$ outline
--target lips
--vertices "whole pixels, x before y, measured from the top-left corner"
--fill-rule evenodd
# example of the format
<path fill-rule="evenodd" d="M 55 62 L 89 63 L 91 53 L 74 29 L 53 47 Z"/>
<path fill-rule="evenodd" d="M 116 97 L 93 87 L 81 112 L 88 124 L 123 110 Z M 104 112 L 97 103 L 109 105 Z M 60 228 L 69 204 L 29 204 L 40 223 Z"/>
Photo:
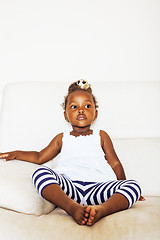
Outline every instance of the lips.
<path fill-rule="evenodd" d="M 85 115 L 84 114 L 80 114 L 77 116 L 77 120 L 86 120 L 87 119 Z"/>

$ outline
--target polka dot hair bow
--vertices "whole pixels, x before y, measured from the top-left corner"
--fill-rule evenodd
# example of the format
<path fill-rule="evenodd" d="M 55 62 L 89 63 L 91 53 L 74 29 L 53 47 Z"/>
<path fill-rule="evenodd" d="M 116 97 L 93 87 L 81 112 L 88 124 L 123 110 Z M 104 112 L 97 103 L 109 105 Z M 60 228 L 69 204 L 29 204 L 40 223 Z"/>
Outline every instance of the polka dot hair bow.
<path fill-rule="evenodd" d="M 77 81 L 76 84 L 82 89 L 86 90 L 90 87 L 90 83 L 89 85 L 88 82 L 85 80 L 81 79 Z"/>

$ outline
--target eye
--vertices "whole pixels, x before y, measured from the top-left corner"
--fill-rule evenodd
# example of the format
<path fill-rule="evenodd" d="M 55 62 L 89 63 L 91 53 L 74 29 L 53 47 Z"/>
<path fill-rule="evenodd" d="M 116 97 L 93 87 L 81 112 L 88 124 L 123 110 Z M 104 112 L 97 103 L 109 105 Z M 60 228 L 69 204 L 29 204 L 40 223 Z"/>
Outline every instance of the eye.
<path fill-rule="evenodd" d="M 69 108 L 74 109 L 78 108 L 77 107 L 76 105 L 73 105 Z"/>
<path fill-rule="evenodd" d="M 89 104 L 85 105 L 85 108 L 90 108 L 91 106 L 92 105 Z"/>

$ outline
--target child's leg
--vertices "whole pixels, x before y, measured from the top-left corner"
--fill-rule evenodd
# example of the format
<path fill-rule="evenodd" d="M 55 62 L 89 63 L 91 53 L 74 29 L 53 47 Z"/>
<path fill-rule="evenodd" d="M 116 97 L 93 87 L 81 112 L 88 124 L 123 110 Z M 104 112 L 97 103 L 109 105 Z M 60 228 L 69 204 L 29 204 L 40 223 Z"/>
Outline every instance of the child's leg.
<path fill-rule="evenodd" d="M 122 181 L 117 181 L 106 183 L 101 184 L 103 185 L 98 186 L 98 188 L 93 192 L 92 193 L 86 201 L 88 204 L 91 200 L 93 203 L 94 199 L 100 205 L 88 206 L 86 210 L 89 214 L 90 215 L 87 222 L 87 225 L 92 225 L 101 218 L 103 217 L 119 211 L 124 210 L 130 207 L 140 198 L 141 194 L 141 190 L 137 182 L 133 180 L 126 180 Z"/>
<path fill-rule="evenodd" d="M 117 212 L 120 211 L 124 210 L 128 208 L 128 201 L 122 194 L 114 193 L 109 199 L 103 203 L 99 205 L 89 206 L 87 207 L 86 212 L 88 212 L 89 216 L 88 220 L 86 224 L 88 225 L 92 225 L 100 219 L 104 217 Z"/>
<path fill-rule="evenodd" d="M 85 224 L 89 215 L 85 210 L 87 208 L 82 206 L 76 202 L 77 200 L 80 202 L 79 196 L 74 186 L 71 181 L 68 180 L 68 179 L 54 171 L 53 170 L 43 166 L 43 167 L 38 168 L 34 173 L 32 177 L 34 185 L 42 196 L 43 197 L 47 200 L 66 211 L 69 214 L 75 219 L 78 224 Z M 69 195 L 70 197 L 66 196 Z"/>
<path fill-rule="evenodd" d="M 44 188 L 43 192 L 42 190 L 42 195 L 45 199 L 59 207 L 64 210 L 75 219 L 76 222 L 81 225 L 85 224 L 87 221 L 87 217 L 90 215 L 86 212 L 86 208 L 88 207 L 85 207 L 79 204 L 65 194 L 58 184 L 52 184 Z"/>

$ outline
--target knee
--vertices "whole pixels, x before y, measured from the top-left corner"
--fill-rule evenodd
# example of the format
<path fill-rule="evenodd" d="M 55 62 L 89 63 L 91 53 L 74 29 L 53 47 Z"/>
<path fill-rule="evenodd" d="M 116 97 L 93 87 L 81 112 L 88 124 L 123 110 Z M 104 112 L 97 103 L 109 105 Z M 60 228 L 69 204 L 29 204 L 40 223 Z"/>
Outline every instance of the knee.
<path fill-rule="evenodd" d="M 48 185 L 55 184 L 59 184 L 57 179 L 56 172 L 55 172 L 51 169 L 47 167 L 43 166 L 39 167 L 36 171 L 35 170 L 32 176 L 32 180 L 33 184 L 40 194 L 42 195 L 42 193 L 43 189 L 47 187 Z"/>
<path fill-rule="evenodd" d="M 130 181 L 126 184 L 130 187 L 130 189 L 134 191 L 137 197 L 137 200 L 140 198 L 141 194 L 142 191 L 140 186 L 138 182 L 135 180 L 127 180 Z"/>
<path fill-rule="evenodd" d="M 129 202 L 130 202 L 130 206 L 134 204 L 138 199 L 139 201 L 139 199 L 141 195 L 141 188 L 139 184 L 136 180 L 125 180 L 122 184 L 120 188 L 120 191 L 123 191 L 124 195 L 127 196 L 128 199 L 130 199 Z"/>
<path fill-rule="evenodd" d="M 34 173 L 32 175 L 32 181 L 35 187 L 37 188 L 38 185 L 46 178 L 52 174 L 51 170 L 52 172 L 52 170 L 47 167 L 43 166 L 40 167 L 34 171 Z"/>
<path fill-rule="evenodd" d="M 47 171 L 48 173 L 48 169 L 44 166 L 42 166 L 38 168 L 33 172 L 32 176 L 32 180 L 34 180 L 38 177 L 37 176 L 43 175 L 42 174 Z"/>

